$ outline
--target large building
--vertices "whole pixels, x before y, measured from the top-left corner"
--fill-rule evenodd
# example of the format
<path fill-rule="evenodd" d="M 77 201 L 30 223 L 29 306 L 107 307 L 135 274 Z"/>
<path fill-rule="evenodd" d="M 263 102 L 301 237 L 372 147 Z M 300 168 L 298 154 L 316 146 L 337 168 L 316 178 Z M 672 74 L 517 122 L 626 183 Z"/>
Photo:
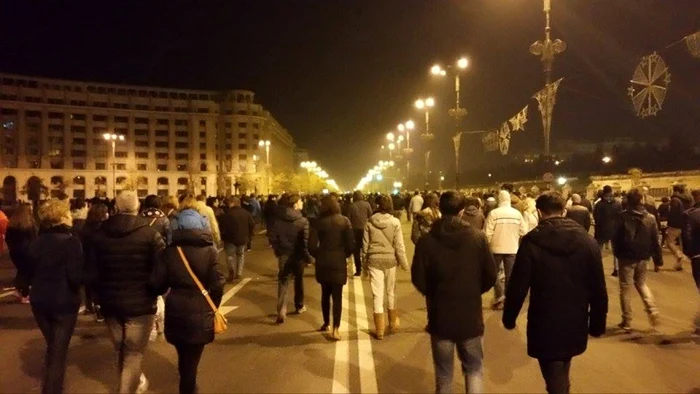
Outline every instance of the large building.
<path fill-rule="evenodd" d="M 254 102 L 254 92 L 239 90 L 221 92 L 120 85 L 39 78 L 18 75 L 0 74 L 0 172 L 5 200 L 22 198 L 29 180 L 35 185 L 39 179 L 46 188 L 44 194 L 55 195 L 65 192 L 70 197 L 111 196 L 128 185 L 137 188 L 139 194 L 176 195 L 188 190 L 209 195 L 232 194 L 244 179 L 248 189 L 267 194 L 273 172 L 293 170 L 295 144 L 292 137 L 260 104 Z"/>

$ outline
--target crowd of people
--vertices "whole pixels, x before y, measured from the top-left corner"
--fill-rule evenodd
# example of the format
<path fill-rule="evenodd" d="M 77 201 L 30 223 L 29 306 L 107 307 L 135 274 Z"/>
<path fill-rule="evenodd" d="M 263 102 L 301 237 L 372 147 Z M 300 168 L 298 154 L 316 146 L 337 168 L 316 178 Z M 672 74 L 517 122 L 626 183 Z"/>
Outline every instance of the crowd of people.
<path fill-rule="evenodd" d="M 620 277 L 621 330 L 632 330 L 630 291 L 633 284 L 643 300 L 651 326 L 660 324 L 660 313 L 646 281 L 647 263 L 652 260 L 657 273 L 663 265 L 661 250 L 664 244 L 674 253 L 676 271 L 690 263 L 695 281 L 700 291 L 700 189 L 688 196 L 682 187 L 675 187 L 673 195 L 657 206 L 646 188 L 617 194 L 607 185 L 592 203 L 579 193 L 566 198 L 556 191 L 547 191 L 538 196 L 522 195 L 509 184 L 489 194 L 467 196 L 457 191 L 365 196 L 359 191 L 346 195 L 231 196 L 224 198 L 147 196 L 142 202 L 134 191 L 123 191 L 113 200 L 48 200 L 34 206 L 20 203 L 8 218 L 0 211 L 0 230 L 17 270 L 15 285 L 19 302 L 29 304 L 47 345 L 42 392 L 62 393 L 69 343 L 80 312 L 91 314 L 107 325 L 117 355 L 120 393 L 145 392 L 149 383 L 140 366 L 149 342 L 162 334 L 177 350 L 181 393 L 196 392 L 197 368 L 205 345 L 214 341 L 215 311 L 209 307 L 207 296 L 218 309 L 226 282 L 232 283 L 242 278 L 246 253 L 258 228 L 263 230 L 278 262 L 277 323 L 282 325 L 287 318 L 289 285 L 293 280 L 295 314 L 305 313 L 303 272 L 313 264 L 317 281 L 321 286 L 321 330 L 333 340 L 341 340 L 342 292 L 350 276 L 370 279 L 375 337 L 378 341 L 401 328 L 395 293 L 397 268 L 409 272 L 415 289 L 425 296 L 437 392 L 451 391 L 455 347 L 469 392 L 482 392 L 484 326 L 481 296 L 493 289 L 492 310 L 502 310 L 503 327 L 512 330 L 529 292 L 527 353 L 538 360 L 548 393 L 569 393 L 570 359 L 585 352 L 589 335 L 596 337 L 605 334 L 608 305 L 601 251 L 611 247 L 615 263 L 613 275 Z M 411 225 L 410 240 L 416 245 L 412 263 L 408 260 L 401 223 L 404 213 Z M 700 335 L 700 312 L 694 321 L 696 335 Z M 225 267 L 217 261 L 221 250 L 226 256 Z"/>

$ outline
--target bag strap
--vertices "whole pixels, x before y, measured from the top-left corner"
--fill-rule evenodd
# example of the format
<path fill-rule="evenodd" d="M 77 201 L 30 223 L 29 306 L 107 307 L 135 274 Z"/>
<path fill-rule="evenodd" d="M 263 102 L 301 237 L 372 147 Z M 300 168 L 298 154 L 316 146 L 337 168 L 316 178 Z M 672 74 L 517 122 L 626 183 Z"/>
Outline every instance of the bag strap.
<path fill-rule="evenodd" d="M 190 265 L 181 247 L 178 246 L 177 249 L 182 260 L 187 270 L 197 286 L 209 304 L 212 310 L 216 313 L 218 310 L 210 297 L 208 292 L 204 288 L 202 284 L 192 270 Z"/>
<path fill-rule="evenodd" d="M 150 222 L 149 227 L 153 226 L 153 225 L 157 220 L 159 218 L 155 218 Z"/>

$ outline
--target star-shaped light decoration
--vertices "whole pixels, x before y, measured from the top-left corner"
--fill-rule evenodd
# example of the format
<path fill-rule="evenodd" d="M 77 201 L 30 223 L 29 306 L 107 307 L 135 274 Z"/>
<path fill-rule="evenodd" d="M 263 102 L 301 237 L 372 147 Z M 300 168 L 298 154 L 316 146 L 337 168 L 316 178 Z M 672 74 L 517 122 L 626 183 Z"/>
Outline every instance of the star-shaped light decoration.
<path fill-rule="evenodd" d="M 511 126 L 511 130 L 514 131 L 524 130 L 524 125 L 527 121 L 528 106 L 526 106 L 517 114 L 508 121 Z"/>

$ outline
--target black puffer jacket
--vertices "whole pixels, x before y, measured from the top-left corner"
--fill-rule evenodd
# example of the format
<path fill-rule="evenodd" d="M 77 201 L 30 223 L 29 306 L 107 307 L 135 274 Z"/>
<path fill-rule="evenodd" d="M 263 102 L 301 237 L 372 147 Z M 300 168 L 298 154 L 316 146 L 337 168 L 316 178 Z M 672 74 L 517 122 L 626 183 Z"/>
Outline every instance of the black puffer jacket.
<path fill-rule="evenodd" d="M 228 210 L 218 218 L 221 237 L 224 242 L 239 246 L 246 245 L 250 238 L 254 234 L 255 222 L 253 216 L 249 211 L 239 206 L 231 208 Z"/>
<path fill-rule="evenodd" d="M 89 258 L 90 269 L 95 273 L 90 275 L 94 279 L 93 287 L 100 297 L 102 313 L 106 316 L 133 317 L 156 313 L 156 297 L 164 293 L 163 282 L 164 268 L 161 257 L 166 244 L 159 232 L 153 228 L 145 218 L 134 215 L 118 214 L 103 222 L 99 231 L 95 234 Z"/>
<path fill-rule="evenodd" d="M 682 229 L 684 221 L 683 218 L 683 213 L 689 209 L 693 206 L 692 198 L 688 195 L 675 192 L 671 197 L 669 217 L 668 218 L 668 227 L 679 229 Z"/>
<path fill-rule="evenodd" d="M 339 214 L 321 217 L 317 222 L 316 226 L 311 230 L 311 234 L 309 240 L 309 250 L 316 260 L 315 274 L 317 282 L 321 284 L 340 285 L 346 284 L 347 280 L 347 266 L 346 259 L 351 256 L 354 249 L 354 236 L 349 219 Z"/>
<path fill-rule="evenodd" d="M 31 286 L 30 295 L 31 304 L 33 308 L 46 311 L 50 313 L 67 314 L 77 313 L 81 302 L 80 289 L 82 282 L 82 273 L 84 266 L 84 258 L 80 241 L 72 233 L 70 227 L 63 225 L 40 230 L 39 236 L 30 244 L 29 252 L 30 268 L 28 272 Z"/>
<path fill-rule="evenodd" d="M 621 205 L 615 201 L 611 195 L 605 195 L 596 205 L 594 209 L 595 231 L 595 239 L 601 242 L 607 242 L 611 240 L 614 234 L 616 224 L 622 209 Z"/>
<path fill-rule="evenodd" d="M 173 242 L 166 250 L 163 257 L 166 269 L 165 280 L 164 284 L 171 289 L 166 299 L 165 318 L 165 336 L 169 343 L 206 344 L 214 341 L 213 320 L 213 311 L 187 270 L 176 247 L 181 247 L 194 273 L 208 292 L 217 308 L 221 301 L 225 279 L 217 267 L 218 252 L 214 244 L 214 238 L 209 230 L 174 230 L 173 235 Z"/>
<path fill-rule="evenodd" d="M 582 353 L 586 350 L 588 335 L 598 336 L 604 334 L 608 307 L 608 302 L 600 249 L 596 242 L 579 224 L 568 218 L 556 217 L 541 220 L 536 228 L 524 237 L 518 251 L 506 294 L 503 323 L 506 328 L 515 327 L 516 320 L 529 290 L 530 296 L 527 322 L 528 354 L 534 358 L 549 360 L 565 360 Z"/>
<path fill-rule="evenodd" d="M 159 209 L 155 208 L 150 208 L 145 210 L 141 214 L 148 222 L 150 226 L 156 229 L 161 235 L 165 241 L 168 245 L 172 242 L 172 231 L 170 225 L 170 221 L 166 214 Z"/>
<path fill-rule="evenodd" d="M 310 227 L 308 220 L 302 216 L 302 212 L 289 208 L 280 213 L 274 224 L 271 235 L 269 234 L 271 244 L 276 256 L 289 256 L 290 260 L 295 261 L 306 260 L 308 263 L 313 261 L 308 249 L 308 243 Z"/>
<path fill-rule="evenodd" d="M 484 230 L 485 219 L 484 212 L 476 206 L 472 205 L 467 207 L 466 207 L 462 216 L 462 219 L 466 221 L 474 228 L 480 230 Z"/>
<path fill-rule="evenodd" d="M 30 244 L 36 237 L 36 231 L 34 228 L 28 229 L 22 229 L 11 227 L 9 227 L 5 235 L 5 240 L 7 244 L 11 260 L 16 267 L 20 270 L 28 269 L 30 264 L 29 258 Z"/>
<path fill-rule="evenodd" d="M 416 246 L 411 272 L 412 281 L 417 290 L 425 296 L 428 313 L 428 331 L 432 334 L 444 339 L 463 340 L 481 336 L 484 332 L 481 295 L 493 287 L 497 276 L 494 260 L 484 233 L 480 229 L 475 229 L 465 221 L 454 216 L 446 216 L 434 223 L 431 232 L 419 240 Z"/>
<path fill-rule="evenodd" d="M 694 207 L 684 213 L 684 226 L 682 230 L 682 241 L 683 251 L 686 256 L 693 258 L 700 255 L 700 203 L 696 203 Z"/>

